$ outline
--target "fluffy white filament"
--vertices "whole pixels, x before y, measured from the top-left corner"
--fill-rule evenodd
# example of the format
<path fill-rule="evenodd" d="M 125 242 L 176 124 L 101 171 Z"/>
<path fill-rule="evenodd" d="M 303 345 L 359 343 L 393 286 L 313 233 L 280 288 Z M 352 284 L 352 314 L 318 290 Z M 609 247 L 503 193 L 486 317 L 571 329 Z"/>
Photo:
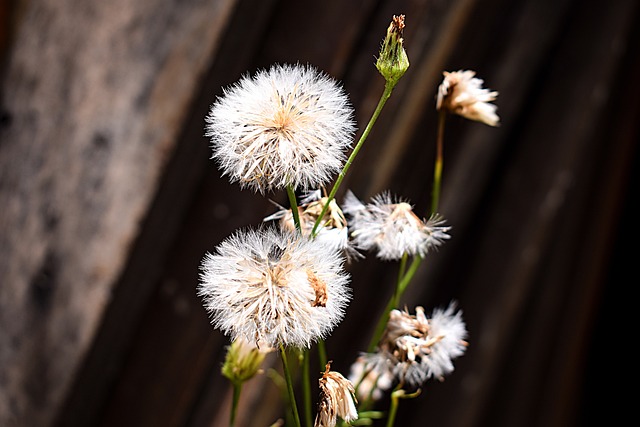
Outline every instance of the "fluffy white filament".
<path fill-rule="evenodd" d="M 291 186 L 295 189 L 307 190 L 316 188 L 330 181 L 343 166 L 345 159 L 345 152 L 351 145 L 355 126 L 352 108 L 344 91 L 331 77 L 309 66 L 295 65 L 276 65 L 267 70 L 260 71 L 253 77 L 246 76 L 234 85 L 226 89 L 212 106 L 206 120 L 205 135 L 211 138 L 214 158 L 218 161 L 224 175 L 228 175 L 232 182 L 239 182 L 241 187 L 263 193 Z"/>
<path fill-rule="evenodd" d="M 441 245 L 443 241 L 451 237 L 446 233 L 451 227 L 443 226 L 444 220 L 436 215 L 425 221 L 416 216 L 410 204 L 398 201 L 394 202 L 388 193 L 383 193 L 374 197 L 371 203 L 363 204 L 350 191 L 346 194 L 343 206 L 343 212 L 351 217 L 349 225 L 354 244 L 358 249 L 376 251 L 378 258 L 385 260 L 400 260 L 405 253 L 412 256 L 418 255 L 423 257 L 431 250 Z"/>
<path fill-rule="evenodd" d="M 301 237 L 297 234 L 273 227 L 256 230 L 250 229 L 238 231 L 220 244 L 213 254 L 207 253 L 202 262 L 198 294 L 203 297 L 205 307 L 211 314 L 212 324 L 234 340 L 244 338 L 262 348 L 280 346 L 309 347 L 316 339 L 325 338 L 342 319 L 350 297 L 349 278 L 343 267 L 343 259 L 337 252 L 321 242 Z"/>

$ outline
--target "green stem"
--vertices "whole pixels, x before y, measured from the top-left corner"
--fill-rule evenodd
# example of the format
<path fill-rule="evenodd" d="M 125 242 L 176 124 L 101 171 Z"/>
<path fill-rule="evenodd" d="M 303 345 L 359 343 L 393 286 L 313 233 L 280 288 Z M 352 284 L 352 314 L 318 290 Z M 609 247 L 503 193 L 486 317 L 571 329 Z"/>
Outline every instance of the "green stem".
<path fill-rule="evenodd" d="M 327 362 L 327 355 L 326 348 L 324 340 L 320 339 L 317 344 L 318 346 L 318 353 L 319 357 L 320 371 L 322 372 L 325 370 Z"/>
<path fill-rule="evenodd" d="M 310 374 L 310 357 L 309 350 L 305 349 L 303 353 L 303 375 L 302 379 L 303 383 L 304 405 L 304 410 L 305 422 L 307 427 L 312 427 L 312 406 L 311 397 Z"/>
<path fill-rule="evenodd" d="M 397 388 L 391 393 L 391 404 L 388 415 L 386 427 L 393 427 L 399 404 L 399 399 L 407 399 L 414 398 L 420 395 L 421 392 L 419 388 L 415 393 L 407 394 L 403 389 Z"/>
<path fill-rule="evenodd" d="M 233 382 L 233 392 L 232 405 L 230 417 L 230 421 L 229 425 L 232 427 L 235 425 L 235 421 L 240 394 L 241 394 L 242 384 L 241 382 Z"/>
<path fill-rule="evenodd" d="M 299 415 L 296 403 L 292 380 L 289 369 L 288 364 L 286 352 L 283 345 L 280 343 L 280 354 L 281 356 L 284 374 L 287 386 L 287 390 L 289 397 L 290 404 L 294 422 L 296 427 L 301 427 Z"/>
<path fill-rule="evenodd" d="M 408 254 L 405 252 L 402 257 L 400 263 L 396 285 L 396 289 L 394 292 L 394 298 L 397 304 L 398 300 L 397 295 L 398 290 L 398 286 L 405 274 L 407 259 L 408 261 Z"/>
<path fill-rule="evenodd" d="M 441 187 L 441 182 L 443 166 L 443 148 L 444 132 L 446 117 L 446 113 L 444 110 L 440 110 L 438 114 L 437 139 L 436 140 L 436 155 L 434 169 L 432 196 L 431 205 L 431 214 L 437 213 L 439 203 Z"/>
<path fill-rule="evenodd" d="M 349 168 L 353 162 L 364 142 L 370 133 L 382 110 L 386 102 L 389 98 L 396 83 L 391 83 L 387 81 L 385 84 L 384 90 L 378 103 L 376 108 L 373 113 L 358 142 L 352 152 L 338 176 L 324 206 L 313 227 L 311 234 L 312 236 L 316 235 L 318 227 L 327 210 L 330 203 L 334 198 Z"/>
<path fill-rule="evenodd" d="M 403 294 L 418 268 L 423 258 L 418 256 L 414 258 L 407 271 L 397 283 L 394 293 L 388 302 L 386 307 L 379 320 L 371 340 L 367 352 L 374 352 L 378 343 L 380 340 L 388 322 L 390 311 L 396 307 Z"/>
<path fill-rule="evenodd" d="M 292 214 L 295 226 L 297 231 L 301 233 L 301 226 L 298 208 L 297 201 L 294 189 L 289 185 L 286 188 Z"/>
<path fill-rule="evenodd" d="M 393 391 L 391 395 L 391 403 L 387 419 L 386 427 L 393 427 L 398 408 L 399 403 L 399 399 L 397 395 L 397 391 Z"/>

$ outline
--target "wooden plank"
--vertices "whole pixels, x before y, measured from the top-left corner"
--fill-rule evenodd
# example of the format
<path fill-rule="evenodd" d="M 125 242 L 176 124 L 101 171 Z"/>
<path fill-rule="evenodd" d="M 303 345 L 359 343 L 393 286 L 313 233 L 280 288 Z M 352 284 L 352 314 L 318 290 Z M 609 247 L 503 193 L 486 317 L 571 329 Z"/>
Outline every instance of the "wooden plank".
<path fill-rule="evenodd" d="M 91 343 L 117 281 L 126 264 L 175 143 L 202 74 L 208 67 L 234 1 L 190 1 L 170 4 L 160 1 L 140 3 L 119 0 L 111 2 L 48 1 L 22 4 L 2 81 L 3 128 L 0 137 L 0 277 L 2 281 L 0 288 L 0 424 L 50 426 Z M 142 280 L 132 292 L 132 303 L 124 314 L 133 320 L 138 306 L 148 293 L 149 283 Z"/>

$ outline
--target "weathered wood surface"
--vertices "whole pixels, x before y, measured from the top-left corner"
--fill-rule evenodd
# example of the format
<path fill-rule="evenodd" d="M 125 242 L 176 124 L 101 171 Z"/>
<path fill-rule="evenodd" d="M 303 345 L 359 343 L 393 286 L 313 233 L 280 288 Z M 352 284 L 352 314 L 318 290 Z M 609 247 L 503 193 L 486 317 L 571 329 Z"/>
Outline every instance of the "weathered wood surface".
<path fill-rule="evenodd" d="M 207 141 L 202 137 L 203 118 L 214 95 L 244 72 L 276 62 L 309 62 L 341 78 L 352 99 L 362 129 L 383 85 L 372 63 L 391 14 L 407 14 L 406 42 L 412 66 L 396 90 L 345 183 L 363 197 L 387 188 L 412 200 L 424 212 L 428 203 L 435 128 L 434 97 L 442 69 L 474 68 L 490 88 L 498 90 L 502 127 L 495 129 L 451 117 L 447 127 L 442 212 L 453 226 L 453 239 L 426 261 L 404 302 L 429 308 L 457 298 L 469 325 L 471 346 L 445 383 L 430 383 L 421 398 L 402 402 L 397 426 L 576 426 L 598 408 L 586 405 L 595 392 L 582 390 L 592 363 L 589 352 L 602 357 L 592 332 L 602 330 L 603 296 L 620 289 L 612 269 L 621 269 L 615 237 L 621 218 L 631 224 L 624 200 L 631 192 L 630 176 L 639 134 L 639 9 L 634 0 L 615 2 L 604 8 L 595 2 L 535 0 L 344 2 L 255 1 L 111 2 L 88 4 L 52 0 L 13 6 L 11 34 L 2 75 L 0 146 L 0 426 L 226 426 L 230 389 L 218 371 L 228 339 L 213 331 L 195 293 L 199 258 L 236 228 L 257 223 L 274 208 L 267 200 L 228 184 L 208 159 Z M 335 367 L 343 372 L 366 343 L 371 319 L 385 302 L 396 274 L 394 265 L 367 260 L 350 266 L 355 297 L 346 318 L 326 344 Z M 239 424 L 264 427 L 282 415 L 277 388 L 264 375 L 244 388 Z"/>
<path fill-rule="evenodd" d="M 0 281 L 0 379 L 0 426 L 50 426 L 95 336 L 120 276 L 128 263 L 164 171 L 174 151 L 177 137 L 217 46 L 234 1 L 193 1 L 179 2 L 87 2 L 65 1 L 22 2 L 15 7 L 13 43 L 7 53 L 2 85 L 3 121 L 0 148 Z M 147 257 L 155 262 L 128 292 L 129 301 L 123 301 L 123 321 L 135 322 L 153 282 L 148 279 L 159 272 L 160 254 L 154 254 L 149 242 L 165 240 L 173 230 L 164 228 L 149 239 Z M 121 324 L 119 333 L 127 337 L 132 329 Z"/>

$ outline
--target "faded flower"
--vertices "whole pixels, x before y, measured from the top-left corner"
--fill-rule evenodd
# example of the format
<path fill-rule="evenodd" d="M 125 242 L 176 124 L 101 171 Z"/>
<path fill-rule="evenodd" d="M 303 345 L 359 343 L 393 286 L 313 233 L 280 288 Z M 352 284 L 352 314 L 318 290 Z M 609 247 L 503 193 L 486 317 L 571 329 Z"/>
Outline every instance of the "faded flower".
<path fill-rule="evenodd" d="M 280 345 L 299 347 L 310 347 L 311 343 L 327 336 L 342 319 L 350 297 L 348 274 L 343 270 L 343 258 L 327 245 L 275 227 L 256 230 L 250 229 L 238 231 L 220 244 L 213 254 L 207 253 L 202 261 L 198 294 L 203 297 L 205 308 L 210 312 L 213 325 L 236 340 L 243 338 L 261 348 L 276 347 Z"/>
<path fill-rule="evenodd" d="M 378 370 L 382 360 L 386 361 L 387 367 L 400 383 L 413 387 L 419 387 L 427 380 L 432 377 L 441 380 L 448 374 L 454 370 L 452 360 L 464 354 L 467 344 L 465 340 L 467 333 L 461 312 L 456 310 L 455 304 L 450 304 L 446 310 L 438 309 L 434 310 L 431 319 L 427 319 L 423 307 L 416 307 L 416 315 L 411 315 L 406 311 L 392 310 L 385 332 L 378 346 L 379 351 L 373 359 Z"/>
<path fill-rule="evenodd" d="M 241 187 L 263 193 L 290 186 L 296 189 L 306 190 L 318 187 L 332 179 L 333 175 L 342 168 L 345 158 L 345 150 L 350 148 L 355 127 L 352 108 L 344 91 L 332 78 L 310 66 L 294 65 L 274 65 L 268 70 L 259 71 L 253 78 L 246 76 L 234 85 L 226 89 L 212 106 L 206 120 L 205 135 L 211 138 L 213 154 L 224 174 L 230 177 L 231 182 L 239 182 Z"/>
<path fill-rule="evenodd" d="M 451 113 L 457 114 L 471 120 L 478 121 L 491 126 L 498 126 L 499 122 L 499 118 L 496 113 L 497 107 L 489 102 L 496 100 L 498 92 L 489 90 L 482 87 L 483 80 L 474 77 L 476 72 L 468 70 L 464 71 L 460 70 L 455 72 L 444 72 L 444 79 L 438 90 L 436 109 L 439 110 L 443 109 Z"/>
<path fill-rule="evenodd" d="M 351 246 L 349 240 L 347 222 L 342 211 L 334 199 L 332 199 L 316 231 L 316 235 L 315 239 L 325 243 L 338 251 L 344 252 L 348 259 L 356 257 L 360 254 Z M 320 189 L 306 194 L 299 203 L 298 210 L 302 234 L 309 237 L 318 218 L 322 212 L 323 207 L 327 203 L 328 197 L 322 195 Z M 291 209 L 287 209 L 278 205 L 278 211 L 263 219 L 266 221 L 279 220 L 280 225 L 285 228 L 295 232 L 295 225 Z"/>
<path fill-rule="evenodd" d="M 358 419 L 358 415 L 355 404 L 354 388 L 352 383 L 341 374 L 334 371 L 330 371 L 330 362 L 329 362 L 323 375 L 319 381 L 320 389 L 320 398 L 318 406 L 318 412 L 315 420 L 314 427 L 335 427 L 337 422 L 337 416 L 348 422 Z"/>
<path fill-rule="evenodd" d="M 424 257 L 429 251 L 441 245 L 443 241 L 451 237 L 446 233 L 451 227 L 443 226 L 444 221 L 439 215 L 434 215 L 428 220 L 422 220 L 414 213 L 410 204 L 402 201 L 394 201 L 388 193 L 383 193 L 374 197 L 371 202 L 365 205 L 349 191 L 346 195 L 343 205 L 343 211 L 352 218 L 350 222 L 351 235 L 357 249 L 377 251 L 378 258 L 385 260 L 399 260 L 405 254 Z"/>

